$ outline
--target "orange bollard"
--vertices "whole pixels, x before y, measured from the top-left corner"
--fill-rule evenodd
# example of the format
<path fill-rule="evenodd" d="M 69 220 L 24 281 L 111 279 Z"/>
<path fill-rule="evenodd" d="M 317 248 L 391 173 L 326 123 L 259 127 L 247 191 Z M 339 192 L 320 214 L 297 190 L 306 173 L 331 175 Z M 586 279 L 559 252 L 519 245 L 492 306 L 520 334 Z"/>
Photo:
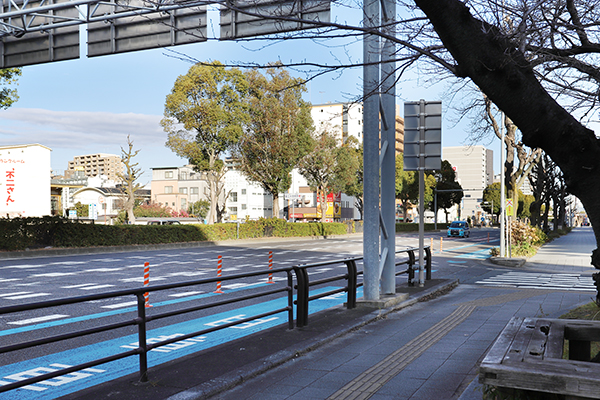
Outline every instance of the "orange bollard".
<path fill-rule="evenodd" d="M 149 285 L 149 262 L 145 262 L 144 265 L 144 287 L 150 286 Z M 145 306 L 146 308 L 151 307 L 153 306 L 149 304 L 149 292 L 145 292 L 144 294 L 145 302 Z"/>
<path fill-rule="evenodd" d="M 272 251 L 269 251 L 269 269 L 270 271 L 272 270 L 273 262 L 273 256 Z M 268 275 L 268 281 L 265 283 L 270 284 L 274 284 L 272 272 L 268 272 L 270 273 Z"/>
<path fill-rule="evenodd" d="M 487 238 L 487 243 L 489 243 L 490 239 L 490 235 L 488 231 Z"/>
<path fill-rule="evenodd" d="M 433 252 L 433 239 L 431 236 L 430 241 L 430 251 Z"/>
<path fill-rule="evenodd" d="M 222 275 L 222 256 L 218 254 L 217 276 L 217 277 L 221 277 Z M 213 293 L 222 294 L 223 292 L 221 289 L 222 283 L 223 282 L 219 281 L 217 283 L 217 288 L 215 292 Z"/>
<path fill-rule="evenodd" d="M 443 250 L 443 237 L 440 237 L 440 252 L 444 251 Z"/>

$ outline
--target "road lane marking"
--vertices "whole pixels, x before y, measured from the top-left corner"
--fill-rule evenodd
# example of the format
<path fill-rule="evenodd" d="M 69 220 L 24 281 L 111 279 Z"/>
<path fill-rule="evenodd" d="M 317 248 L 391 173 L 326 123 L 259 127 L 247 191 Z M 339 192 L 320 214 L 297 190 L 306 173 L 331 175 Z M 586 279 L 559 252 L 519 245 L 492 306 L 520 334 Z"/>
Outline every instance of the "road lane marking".
<path fill-rule="evenodd" d="M 55 314 L 51 314 L 53 315 L 48 315 L 41 317 L 33 318 L 24 320 L 9 322 L 7 322 L 7 324 L 18 325 L 26 325 L 53 320 L 58 319 L 69 317 L 69 315 Z"/>
<path fill-rule="evenodd" d="M 31 278 L 40 277 L 57 277 L 73 275 L 77 274 L 77 272 L 62 272 L 64 273 L 58 272 L 54 272 L 52 273 L 36 274 L 28 276 Z"/>
<path fill-rule="evenodd" d="M 113 309 L 127 307 L 135 306 L 137 305 L 137 301 L 129 301 L 131 302 L 127 302 L 114 304 L 103 306 L 100 308 Z"/>
<path fill-rule="evenodd" d="M 82 284 L 66 286 L 65 286 L 61 288 L 68 289 L 80 288 L 82 287 L 96 285 L 95 283 L 85 283 L 87 284 Z"/>
<path fill-rule="evenodd" d="M 27 292 L 30 294 L 25 294 L 9 296 L 3 296 L 4 299 L 15 300 L 19 300 L 29 298 L 39 297 L 46 296 L 50 295 L 50 293 L 33 293 Z"/>
<path fill-rule="evenodd" d="M 102 284 L 104 285 L 89 286 L 81 287 L 78 289 L 85 290 L 90 290 L 99 289 L 113 287 L 116 285 L 108 284 Z"/>
<path fill-rule="evenodd" d="M 202 291 L 189 291 L 191 292 L 187 292 L 172 294 L 168 296 L 170 297 L 181 297 L 190 296 L 198 294 L 203 293 Z"/>

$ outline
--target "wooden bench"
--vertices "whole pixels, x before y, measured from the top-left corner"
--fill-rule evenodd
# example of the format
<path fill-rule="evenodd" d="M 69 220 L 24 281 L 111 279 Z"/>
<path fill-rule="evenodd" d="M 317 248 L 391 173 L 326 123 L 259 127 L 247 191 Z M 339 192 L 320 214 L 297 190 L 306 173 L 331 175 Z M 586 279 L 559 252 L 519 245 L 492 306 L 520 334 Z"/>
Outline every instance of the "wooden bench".
<path fill-rule="evenodd" d="M 494 343 L 479 367 L 479 383 L 500 388 L 520 389 L 565 395 L 565 399 L 600 399 L 600 364 L 590 362 L 590 341 L 600 341 L 600 321 L 533 318 L 520 318 L 516 317 L 511 319 Z M 569 359 L 562 359 L 565 340 L 569 340 Z"/>

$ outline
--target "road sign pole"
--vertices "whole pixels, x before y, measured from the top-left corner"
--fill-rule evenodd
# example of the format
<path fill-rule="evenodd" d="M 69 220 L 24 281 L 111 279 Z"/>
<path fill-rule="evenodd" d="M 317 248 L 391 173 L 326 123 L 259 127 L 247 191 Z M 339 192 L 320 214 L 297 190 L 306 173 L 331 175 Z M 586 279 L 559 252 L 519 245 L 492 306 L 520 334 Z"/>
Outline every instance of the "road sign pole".
<path fill-rule="evenodd" d="M 379 99 L 376 95 L 379 87 L 379 69 L 378 65 L 380 49 L 378 36 L 366 34 L 363 40 L 363 61 L 365 65 L 363 69 L 363 116 L 364 120 L 363 127 L 363 152 L 364 176 L 367 178 L 363 180 L 364 202 L 364 224 L 363 243 L 364 265 L 364 300 L 376 300 L 380 299 L 379 286 L 379 192 L 380 185 L 379 175 Z M 379 0 L 364 0 L 363 7 L 363 19 L 366 30 L 379 26 Z"/>
<path fill-rule="evenodd" d="M 381 229 L 381 293 L 386 294 L 396 294 L 395 248 L 395 154 L 396 132 L 395 125 L 396 117 L 395 94 L 395 63 L 390 61 L 395 60 L 395 43 L 391 40 L 385 38 L 383 42 L 381 72 L 381 184 L 381 208 L 382 222 L 385 229 Z M 394 35 L 396 27 L 394 23 L 396 12 L 395 0 L 383 0 L 382 5 L 382 25 L 386 34 L 390 36 Z"/>

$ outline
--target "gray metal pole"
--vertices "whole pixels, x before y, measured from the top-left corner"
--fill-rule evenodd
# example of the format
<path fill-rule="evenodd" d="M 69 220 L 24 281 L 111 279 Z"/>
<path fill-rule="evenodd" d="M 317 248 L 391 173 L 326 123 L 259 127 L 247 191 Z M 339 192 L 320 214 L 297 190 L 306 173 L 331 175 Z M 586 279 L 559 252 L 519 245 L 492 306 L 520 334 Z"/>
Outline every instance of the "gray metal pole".
<path fill-rule="evenodd" d="M 376 94 L 379 86 L 379 39 L 376 35 L 365 34 L 363 41 L 363 61 L 365 65 L 363 69 L 363 155 L 364 181 L 363 185 L 364 197 L 364 222 L 363 245 L 364 267 L 364 300 L 376 300 L 380 299 L 379 286 L 379 153 L 379 98 Z M 379 0 L 364 0 L 363 7 L 363 23 L 366 29 L 379 26 Z"/>
<path fill-rule="evenodd" d="M 383 40 L 381 72 L 381 79 L 382 83 L 381 90 L 382 111 L 381 116 L 382 121 L 381 148 L 382 155 L 381 174 L 381 207 L 382 219 L 387 237 L 382 229 L 381 245 L 382 249 L 381 253 L 385 260 L 382 259 L 381 292 L 385 294 L 394 294 L 396 290 L 395 261 L 395 151 L 396 135 L 395 122 L 396 118 L 395 95 L 395 63 L 390 61 L 394 59 L 395 45 L 391 40 Z M 387 35 L 393 36 L 395 29 L 394 21 L 396 12 L 396 5 L 394 0 L 383 0 L 382 5 L 382 24 Z"/>
<path fill-rule="evenodd" d="M 438 210 L 437 205 L 437 190 L 434 186 L 434 230 L 437 231 L 437 214 Z"/>
<path fill-rule="evenodd" d="M 501 134 L 501 145 L 500 150 L 501 166 L 501 182 L 500 205 L 500 218 L 501 216 L 500 228 L 501 232 L 500 237 L 500 257 L 505 257 L 505 191 L 505 176 L 504 153 L 504 114 L 505 113 L 501 112 L 501 122 L 500 126 Z"/>
<path fill-rule="evenodd" d="M 422 98 L 420 101 L 420 115 L 419 119 L 420 139 L 419 181 L 419 286 L 424 286 L 424 218 L 424 197 L 425 185 L 424 183 L 425 177 L 425 102 Z"/>

